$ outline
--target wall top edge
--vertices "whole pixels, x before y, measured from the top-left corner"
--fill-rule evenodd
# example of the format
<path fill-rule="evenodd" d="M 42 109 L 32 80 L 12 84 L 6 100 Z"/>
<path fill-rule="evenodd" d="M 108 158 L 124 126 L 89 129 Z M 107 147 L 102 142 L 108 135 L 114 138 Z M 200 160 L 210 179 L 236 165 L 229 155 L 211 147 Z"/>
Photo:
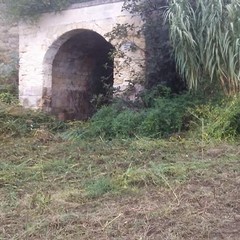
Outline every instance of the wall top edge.
<path fill-rule="evenodd" d="M 94 6 L 99 5 L 107 4 L 111 3 L 124 2 L 124 0 L 91 0 L 93 1 L 88 1 L 80 3 L 75 3 L 69 6 L 66 10 L 73 9 L 82 8 Z"/>

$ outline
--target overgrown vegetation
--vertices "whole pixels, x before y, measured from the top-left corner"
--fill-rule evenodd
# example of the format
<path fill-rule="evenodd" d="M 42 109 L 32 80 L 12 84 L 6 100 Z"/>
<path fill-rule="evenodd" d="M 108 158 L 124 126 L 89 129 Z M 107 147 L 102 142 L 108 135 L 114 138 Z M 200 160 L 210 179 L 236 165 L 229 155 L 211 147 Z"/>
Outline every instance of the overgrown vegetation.
<path fill-rule="evenodd" d="M 155 85 L 140 94 L 135 102 L 121 99 L 115 100 L 112 105 L 104 106 L 88 122 L 63 122 L 41 112 L 23 109 L 18 103 L 15 92 L 12 88 L 4 87 L 0 91 L 0 239 L 74 239 L 171 239 L 184 240 L 197 239 L 201 240 L 212 239 L 239 239 L 239 181 L 240 177 L 239 158 L 240 149 L 238 142 L 240 131 L 240 99 L 238 95 L 228 97 L 216 93 L 219 84 L 217 76 L 213 74 L 214 78 L 202 72 L 206 68 L 200 63 L 200 82 L 205 79 L 208 91 L 198 91 L 194 94 L 187 92 L 176 94 L 174 90 L 162 85 Z M 192 16 L 205 6 L 188 4 L 180 7 L 185 9 L 187 15 L 193 6 Z M 26 1 L 24 2 L 38 4 L 40 12 L 45 11 L 43 3 L 48 7 L 56 1 Z M 194 86 L 185 71 L 189 66 L 187 60 L 182 72 L 186 77 L 190 86 Z M 163 3 L 164 1 L 147 1 L 156 11 L 160 5 L 152 3 Z M 236 92 L 230 85 L 225 85 L 228 93 Z M 181 1 L 170 0 L 173 5 Z M 2 75 L 5 84 L 8 76 Z M 216 19 L 220 16 L 217 8 Z M 219 3 L 231 3 L 219 0 Z M 137 5 L 143 1 L 134 1 Z M 218 4 L 214 0 L 212 6 Z M 198 1 L 204 4 L 205 0 Z M 32 5 L 28 7 L 31 12 Z M 195 21 L 201 16 L 197 15 Z M 206 31 L 202 35 L 207 36 Z M 236 90 L 239 84 L 235 84 Z M 192 49 L 188 49 L 190 54 Z"/>
<path fill-rule="evenodd" d="M 3 94 L 8 93 L 16 95 L 17 94 L 18 82 L 18 61 L 14 53 L 11 57 L 10 57 L 6 59 L 6 58 L 2 52 L 0 55 L 0 94 L 5 93 Z"/>
<path fill-rule="evenodd" d="M 204 95 L 195 95 L 188 93 L 178 95 L 170 93 L 169 89 L 161 86 L 157 86 L 151 90 L 147 90 L 141 94 L 135 103 L 118 99 L 111 105 L 102 107 L 92 118 L 86 125 L 76 124 L 65 135 L 71 139 L 93 138 L 100 136 L 103 138 L 136 138 L 140 137 L 161 138 L 167 138 L 173 135 L 184 135 L 188 136 L 194 134 L 197 139 L 204 138 L 204 140 L 216 139 L 220 140 L 224 139 L 233 140 L 239 137 L 240 131 L 239 115 L 240 113 L 239 107 L 240 101 L 239 97 L 222 98 L 221 96 L 216 96 L 212 98 L 208 98 Z"/>
<path fill-rule="evenodd" d="M 87 122 L 73 122 L 65 123 L 41 112 L 36 112 L 24 109 L 18 105 L 18 100 L 11 92 L 5 92 L 0 93 L 0 120 L 1 124 L 0 129 L 1 134 L 17 137 L 31 136 L 35 134 L 43 134 L 49 132 L 49 137 L 59 131 L 63 131 L 63 137 L 72 140 L 89 139 L 101 137 L 105 139 L 120 138 L 126 139 L 143 137 L 154 138 L 168 138 L 172 136 L 194 136 L 205 141 L 216 140 L 233 140 L 238 138 L 240 134 L 240 124 L 239 119 L 240 115 L 240 111 L 239 107 L 240 101 L 239 97 L 221 98 L 217 97 L 210 99 L 200 95 L 193 95 L 188 93 L 177 95 L 170 93 L 169 89 L 162 86 L 157 86 L 151 90 L 147 90 L 141 94 L 136 102 L 119 99 L 108 106 L 104 106 Z"/>
<path fill-rule="evenodd" d="M 36 20 L 39 16 L 41 14 L 47 12 L 58 12 L 62 10 L 67 8 L 70 4 L 83 2 L 90 1 L 88 0 L 47 0 L 49 1 L 41 0 L 17 0 L 19 1 L 13 0 L 8 0 L 6 1 L 7 11 L 7 16 L 8 16 L 14 20 L 22 20 L 31 21 Z"/>
<path fill-rule="evenodd" d="M 166 15 L 166 19 L 169 23 L 170 31 L 170 37 L 174 51 L 177 65 L 181 75 L 185 77 L 190 89 L 202 89 L 209 92 L 223 90 L 226 95 L 233 95 L 239 92 L 240 70 L 240 43 L 240 24 L 239 20 L 240 0 L 214 0 L 210 1 L 206 0 L 191 1 L 187 0 L 180 1 L 176 0 L 171 0 Z"/>
<path fill-rule="evenodd" d="M 145 84 L 148 88 L 160 83 L 170 87 L 177 93 L 185 88 L 183 78 L 186 82 L 187 86 L 190 90 L 207 92 L 211 94 L 221 91 L 226 95 L 234 95 L 239 92 L 240 66 L 239 30 L 240 28 L 238 15 L 240 6 L 239 0 L 218 0 L 214 1 L 202 0 L 195 1 L 187 0 L 159 0 L 149 1 L 125 0 L 125 8 L 132 13 L 139 14 L 144 22 L 141 31 L 144 35 L 146 40 L 146 58 L 147 60 Z M 176 67 L 180 73 L 181 79 L 176 72 Z M 171 57 L 174 55 L 176 61 Z M 133 26 L 129 26 L 130 31 Z"/>
<path fill-rule="evenodd" d="M 12 136 L 12 132 L 0 133 L 0 201 L 1 223 L 0 239 L 13 239 L 96 239 L 116 238 L 137 239 L 194 239 L 197 235 L 199 239 L 213 239 L 219 236 L 224 238 L 237 239 L 239 235 L 238 216 L 239 190 L 239 146 L 222 141 L 218 144 L 212 139 L 207 141 L 195 138 L 187 138 L 183 136 L 171 136 L 168 140 L 144 138 L 126 138 L 104 139 L 100 136 L 86 139 L 80 138 L 76 141 L 63 140 L 62 130 L 57 132 L 45 127 Z M 40 113 L 32 113 L 27 118 L 22 109 L 14 117 L 25 120 L 14 124 L 24 127 L 25 122 L 29 119 L 43 126 L 48 126 L 50 121 L 48 116 L 44 116 Z M 12 114 L 1 106 L 1 112 L 5 112 L 4 122 L 8 125 L 8 119 L 12 119 Z M 1 124 L 1 130 L 6 128 Z"/>
<path fill-rule="evenodd" d="M 169 0 L 155 0 L 149 1 L 129 0 L 125 0 L 124 9 L 130 12 L 130 13 L 139 15 L 141 17 L 143 25 L 141 26 L 139 31 L 139 26 L 135 26 L 144 38 L 146 42 L 145 51 L 146 63 L 144 84 L 146 88 L 150 89 L 155 86 L 159 84 L 166 85 L 164 86 L 171 88 L 175 92 L 180 92 L 186 89 L 186 85 L 183 77 L 182 79 L 177 70 L 175 60 L 173 56 L 173 48 L 170 43 L 169 31 L 169 27 L 168 23 L 164 18 L 164 14 L 169 4 Z M 127 28 L 126 32 L 131 31 L 132 26 L 130 24 Z"/>
<path fill-rule="evenodd" d="M 0 93 L 0 136 L 23 137 L 38 135 L 40 139 L 42 135 L 44 141 L 44 133 L 46 138 L 52 138 L 52 134 L 58 131 L 65 130 L 67 127 L 65 123 L 58 121 L 52 117 L 45 114 L 41 112 L 36 112 L 29 110 L 24 109 L 18 105 L 18 100 L 10 93 Z"/>
<path fill-rule="evenodd" d="M 125 1 L 124 8 L 133 13 L 140 14 L 144 23 L 141 31 L 146 37 L 147 45 L 146 50 L 151 59 L 147 58 L 148 65 L 146 76 L 146 84 L 151 90 L 145 90 L 134 103 L 122 100 L 115 101 L 112 105 L 101 108 L 87 124 L 75 124 L 66 135 L 71 138 L 89 138 L 99 136 L 106 138 L 125 138 L 148 137 L 153 138 L 166 137 L 177 134 L 193 132 L 198 133 L 201 138 L 229 139 L 239 137 L 239 114 L 238 107 L 239 101 L 238 97 L 223 98 L 220 92 L 221 88 L 226 95 L 233 95 L 238 93 L 239 70 L 239 55 L 238 20 L 237 13 L 239 6 L 238 0 L 226 1 L 222 0 L 210 2 L 205 0 L 193 1 L 186 0 L 182 1 L 173 0 L 169 1 L 158 0 L 150 2 L 146 1 Z M 160 63 L 163 59 L 166 48 L 168 57 L 174 51 L 177 66 L 181 74 L 187 81 L 189 89 L 200 87 L 196 94 L 184 93 L 177 95 L 172 92 L 178 92 L 181 88 L 177 89 L 164 87 L 155 83 L 161 82 L 165 85 L 172 80 L 161 81 L 158 77 L 163 69 Z M 39 14 L 45 11 L 61 10 L 69 4 L 81 1 L 33 1 L 23 0 L 14 5 L 12 0 L 8 2 L 10 9 L 18 11 L 15 15 L 21 17 L 28 17 L 32 14 Z M 9 104 L 15 101 L 8 92 L 2 91 L 0 98 L 2 102 Z M 131 31 L 135 26 L 125 24 L 120 32 L 126 35 L 128 26 Z M 22 124 L 30 116 L 20 118 L 9 121 L 18 121 Z M 159 24 L 159 29 L 156 24 L 163 21 L 164 15 L 166 25 Z M 115 31 L 111 37 L 116 37 L 119 31 Z M 170 38 L 172 45 L 172 50 L 168 42 Z M 172 61 L 168 67 L 176 64 Z M 163 32 L 164 39 L 160 38 Z M 164 44 L 159 44 L 162 39 Z M 179 80 L 176 74 L 175 79 Z"/>

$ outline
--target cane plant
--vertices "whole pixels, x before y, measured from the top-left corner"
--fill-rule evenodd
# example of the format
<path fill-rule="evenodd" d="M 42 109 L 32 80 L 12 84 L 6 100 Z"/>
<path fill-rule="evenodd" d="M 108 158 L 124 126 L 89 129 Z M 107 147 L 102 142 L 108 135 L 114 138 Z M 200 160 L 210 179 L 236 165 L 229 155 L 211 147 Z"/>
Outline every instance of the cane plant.
<path fill-rule="evenodd" d="M 170 38 L 174 51 L 175 57 L 179 72 L 186 80 L 190 89 L 194 90 L 198 90 L 199 88 L 221 90 L 227 95 L 234 95 L 239 92 L 240 88 L 240 0 L 169 0 L 169 6 L 165 15 L 170 27 Z"/>

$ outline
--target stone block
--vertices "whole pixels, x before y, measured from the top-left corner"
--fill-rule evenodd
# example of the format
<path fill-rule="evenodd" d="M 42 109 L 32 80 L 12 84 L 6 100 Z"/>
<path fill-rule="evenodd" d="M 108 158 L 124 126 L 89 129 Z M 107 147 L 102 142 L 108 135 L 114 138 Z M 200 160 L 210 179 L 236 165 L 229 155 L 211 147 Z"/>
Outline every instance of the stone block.
<path fill-rule="evenodd" d="M 55 114 L 65 111 L 76 111 L 74 116 L 80 119 L 91 113 L 90 101 L 94 94 L 104 92 L 104 88 L 101 77 L 107 77 L 112 76 L 108 84 L 124 88 L 128 85 L 128 81 L 133 80 L 135 71 L 142 75 L 141 70 L 137 65 L 144 64 L 144 54 L 139 51 L 129 54 L 132 59 L 137 59 L 139 63 L 135 64 L 130 63 L 124 64 L 124 59 L 115 58 L 113 62 L 109 60 L 107 52 L 120 42 L 111 43 L 105 38 L 105 34 L 111 31 L 116 24 L 135 22 L 139 25 L 141 24 L 140 18 L 134 19 L 128 12 L 122 11 L 123 1 L 109 2 L 109 0 L 100 0 L 92 1 L 90 5 L 86 6 L 86 3 L 76 5 L 58 14 L 49 13 L 43 14 L 35 25 L 29 25 L 25 23 L 19 26 L 20 78 L 20 82 L 19 91 L 21 103 L 26 107 L 35 108 L 40 108 L 44 107 L 43 101 L 44 93 L 43 89 L 47 88 L 49 102 L 48 107 Z M 13 47 L 15 27 L 11 29 L 11 37 L 7 42 Z M 143 50 L 144 48 L 144 37 L 137 40 Z M 110 64 L 112 70 L 106 69 L 104 70 L 103 66 L 106 62 Z M 131 35 L 129 38 L 133 39 L 136 37 Z M 123 65 L 120 68 L 119 63 Z"/>

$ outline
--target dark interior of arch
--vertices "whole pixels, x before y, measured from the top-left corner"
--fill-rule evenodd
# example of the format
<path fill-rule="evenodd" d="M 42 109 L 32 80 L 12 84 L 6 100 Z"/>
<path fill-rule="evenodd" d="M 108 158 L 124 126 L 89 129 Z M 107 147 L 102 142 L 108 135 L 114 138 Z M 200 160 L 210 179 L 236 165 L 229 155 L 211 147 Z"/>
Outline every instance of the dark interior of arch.
<path fill-rule="evenodd" d="M 109 56 L 109 54 L 113 49 L 112 45 L 106 41 L 103 37 L 95 32 L 88 30 L 83 30 L 76 33 L 61 46 L 56 55 L 53 61 L 52 72 L 52 113 L 62 120 L 87 120 L 94 112 L 95 108 L 92 100 L 98 96 L 104 96 L 101 98 L 107 100 L 109 96 L 109 87 L 112 87 L 113 83 L 113 61 Z"/>

